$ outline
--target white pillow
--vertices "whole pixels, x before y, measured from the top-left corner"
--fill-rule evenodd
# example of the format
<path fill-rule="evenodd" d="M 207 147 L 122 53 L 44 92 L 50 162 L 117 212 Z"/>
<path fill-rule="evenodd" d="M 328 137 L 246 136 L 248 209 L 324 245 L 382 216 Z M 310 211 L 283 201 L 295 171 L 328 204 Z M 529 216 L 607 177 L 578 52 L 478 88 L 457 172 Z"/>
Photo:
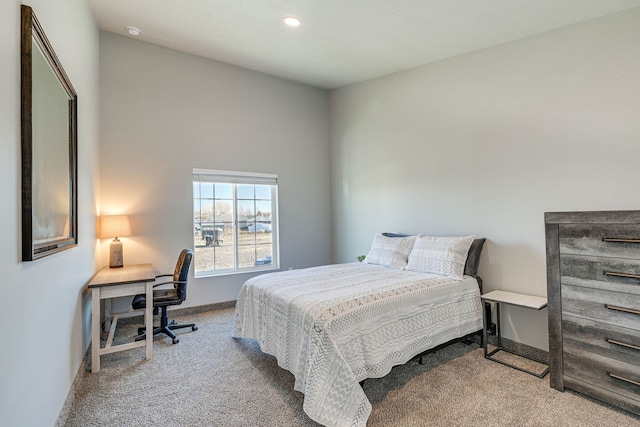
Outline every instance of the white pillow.
<path fill-rule="evenodd" d="M 464 275 L 464 268 L 469 250 L 475 236 L 455 237 L 441 237 L 423 236 L 419 235 L 409 256 L 406 268 L 408 270 L 433 273 L 458 279 L 462 279 Z"/>
<path fill-rule="evenodd" d="M 372 245 L 369 252 L 363 262 L 370 264 L 377 264 L 389 267 L 403 269 L 407 264 L 408 257 L 412 250 L 416 238 L 415 236 L 401 237 L 388 237 L 381 234 L 375 234 Z"/>

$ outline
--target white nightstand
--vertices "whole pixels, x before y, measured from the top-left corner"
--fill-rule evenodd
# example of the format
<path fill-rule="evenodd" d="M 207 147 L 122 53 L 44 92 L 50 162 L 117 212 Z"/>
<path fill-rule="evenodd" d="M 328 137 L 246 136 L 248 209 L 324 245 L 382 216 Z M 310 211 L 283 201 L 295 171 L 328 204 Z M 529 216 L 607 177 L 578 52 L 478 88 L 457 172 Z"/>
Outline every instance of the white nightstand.
<path fill-rule="evenodd" d="M 543 378 L 549 371 L 548 365 L 543 372 L 539 374 L 526 369 L 492 357 L 496 352 L 503 351 L 509 353 L 544 364 L 545 363 L 503 348 L 502 343 L 500 323 L 501 322 L 500 309 L 500 304 L 505 304 L 523 307 L 531 309 L 540 310 L 547 306 L 547 299 L 540 297 L 505 291 L 496 290 L 480 296 L 484 302 L 494 302 L 496 305 L 496 324 L 497 348 L 489 353 L 487 339 L 487 326 L 491 319 L 487 317 L 486 310 L 483 310 L 483 333 L 484 357 L 494 361 L 541 378 Z"/>

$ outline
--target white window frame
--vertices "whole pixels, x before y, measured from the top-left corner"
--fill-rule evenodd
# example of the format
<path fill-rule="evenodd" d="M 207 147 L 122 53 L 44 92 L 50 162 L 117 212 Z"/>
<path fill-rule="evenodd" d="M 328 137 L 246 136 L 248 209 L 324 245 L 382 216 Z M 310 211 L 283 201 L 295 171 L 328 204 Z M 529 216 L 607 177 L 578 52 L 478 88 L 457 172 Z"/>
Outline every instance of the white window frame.
<path fill-rule="evenodd" d="M 195 182 L 207 182 L 233 184 L 233 211 L 234 255 L 234 268 L 206 270 L 199 271 L 194 267 L 194 277 L 198 278 L 265 271 L 276 270 L 280 269 L 279 256 L 278 197 L 278 178 L 276 174 L 256 173 L 202 169 L 194 168 L 192 176 L 192 192 Z M 271 202 L 272 210 L 271 214 L 272 260 L 271 264 L 247 267 L 238 267 L 238 235 L 239 229 L 237 188 L 237 184 L 271 185 Z M 192 196 L 192 207 L 194 207 L 197 195 L 193 191 Z M 194 231 L 197 223 L 194 216 L 192 219 Z M 199 252 L 194 250 L 194 265 Z"/>

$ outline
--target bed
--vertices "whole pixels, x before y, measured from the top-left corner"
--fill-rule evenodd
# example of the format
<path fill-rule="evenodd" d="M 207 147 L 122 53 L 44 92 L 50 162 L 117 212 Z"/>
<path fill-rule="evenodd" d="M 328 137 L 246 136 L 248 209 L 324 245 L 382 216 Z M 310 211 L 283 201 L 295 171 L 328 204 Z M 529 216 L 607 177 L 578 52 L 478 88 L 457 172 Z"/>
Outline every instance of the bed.
<path fill-rule="evenodd" d="M 240 291 L 236 305 L 233 337 L 257 340 L 263 352 L 275 356 L 279 366 L 293 373 L 295 380 L 294 389 L 304 393 L 303 409 L 310 418 L 326 426 L 365 426 L 371 410 L 371 406 L 359 383 L 367 378 L 378 378 L 388 374 L 393 366 L 405 363 L 413 357 L 437 346 L 482 330 L 481 280 L 477 275 L 477 266 L 484 239 L 430 237 L 422 257 L 417 255 L 425 246 L 423 236 L 377 235 L 364 262 L 329 265 L 260 275 L 245 282 Z M 451 245 L 451 239 L 464 240 L 462 245 Z"/>

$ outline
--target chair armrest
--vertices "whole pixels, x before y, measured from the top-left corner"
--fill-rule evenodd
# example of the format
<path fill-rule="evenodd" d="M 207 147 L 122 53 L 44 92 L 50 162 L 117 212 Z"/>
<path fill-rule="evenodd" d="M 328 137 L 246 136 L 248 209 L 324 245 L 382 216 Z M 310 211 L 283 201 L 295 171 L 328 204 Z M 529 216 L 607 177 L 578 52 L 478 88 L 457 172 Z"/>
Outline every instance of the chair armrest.
<path fill-rule="evenodd" d="M 173 284 L 175 282 L 171 281 L 166 281 L 164 282 L 158 283 L 153 285 L 154 288 L 158 286 L 169 284 Z M 161 275 L 156 275 L 155 278 L 156 279 L 164 277 L 173 277 L 173 274 L 159 274 Z"/>
<path fill-rule="evenodd" d="M 158 286 L 170 284 L 185 284 L 188 282 L 184 281 L 167 281 L 159 283 L 153 285 L 154 288 Z"/>

